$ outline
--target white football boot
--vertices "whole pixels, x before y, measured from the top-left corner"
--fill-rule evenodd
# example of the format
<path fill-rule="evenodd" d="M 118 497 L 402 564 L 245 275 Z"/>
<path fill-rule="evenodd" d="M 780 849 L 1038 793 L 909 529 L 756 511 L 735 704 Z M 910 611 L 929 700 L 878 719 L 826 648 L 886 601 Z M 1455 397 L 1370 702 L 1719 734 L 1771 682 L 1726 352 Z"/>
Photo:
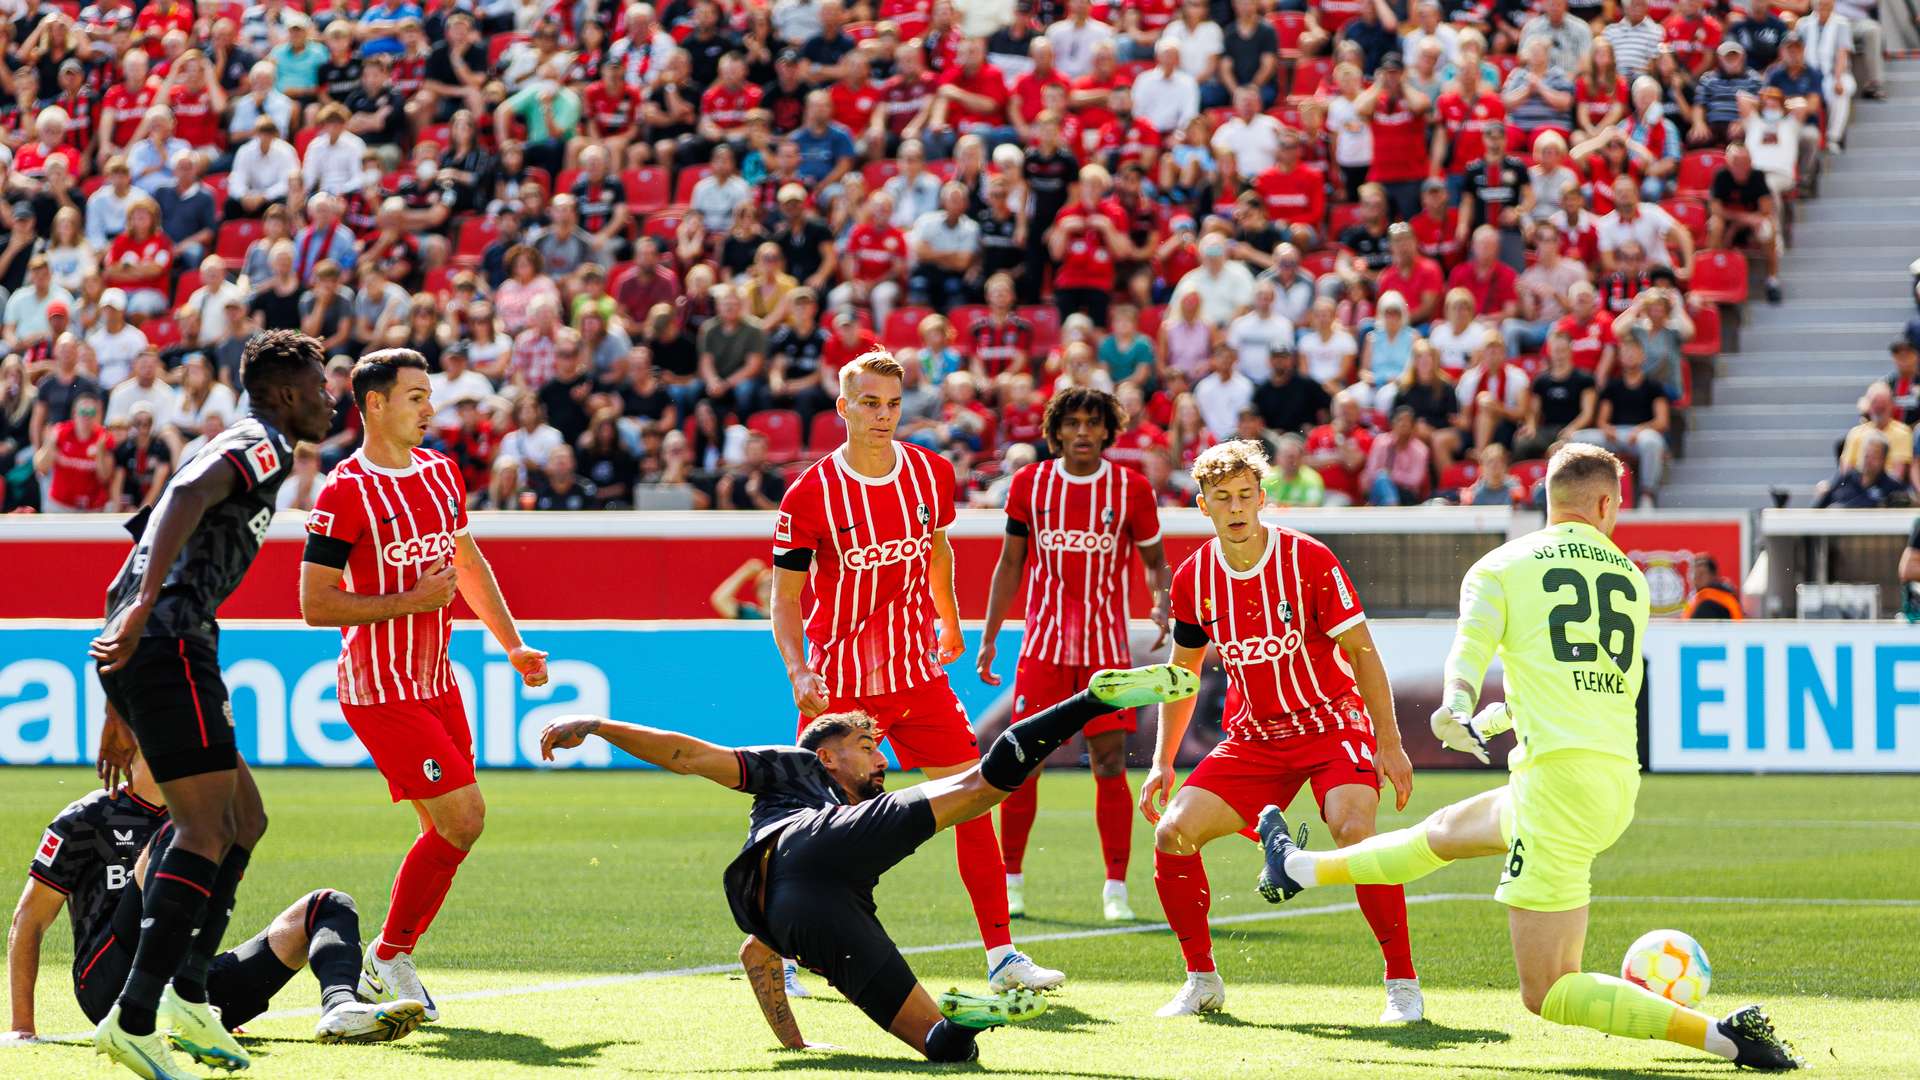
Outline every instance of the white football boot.
<path fill-rule="evenodd" d="M 1157 1017 L 1173 1017 L 1218 1011 L 1224 1008 L 1225 994 L 1224 982 L 1217 972 L 1189 972 L 1185 982 L 1170 1002 L 1155 1012 Z"/>

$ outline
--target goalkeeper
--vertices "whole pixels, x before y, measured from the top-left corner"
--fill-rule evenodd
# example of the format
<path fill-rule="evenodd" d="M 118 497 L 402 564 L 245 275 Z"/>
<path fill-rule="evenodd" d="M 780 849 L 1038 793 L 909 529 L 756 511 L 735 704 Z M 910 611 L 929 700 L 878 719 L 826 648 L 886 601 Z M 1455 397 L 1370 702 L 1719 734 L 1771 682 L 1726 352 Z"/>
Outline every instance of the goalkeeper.
<path fill-rule="evenodd" d="M 1456 637 L 1446 662 L 1443 705 L 1432 715 L 1433 731 L 1447 747 L 1488 761 L 1486 739 L 1512 727 L 1517 735 L 1508 784 L 1438 810 L 1421 823 L 1330 852 L 1308 852 L 1291 840 L 1279 807 L 1267 807 L 1259 822 L 1266 862 L 1259 885 L 1273 903 L 1318 884 L 1407 884 L 1455 860 L 1505 854 L 1497 898 L 1507 906 L 1521 996 L 1528 1009 L 1548 1020 L 1629 1038 L 1661 1039 L 1703 1050 L 1759 1070 L 1789 1070 L 1800 1065 L 1759 1006 L 1747 1006 L 1718 1021 L 1615 977 L 1578 970 L 1587 931 L 1591 862 L 1617 840 L 1631 821 L 1639 783 L 1635 704 L 1644 673 L 1638 648 L 1649 614 L 1647 582 L 1610 538 L 1619 511 L 1621 464 L 1599 447 L 1572 443 L 1553 456 L 1547 472 L 1548 525 L 1491 552 L 1472 566 L 1463 582 Z M 1497 649 L 1503 664 L 1508 699 L 1473 715 L 1482 680 Z"/>

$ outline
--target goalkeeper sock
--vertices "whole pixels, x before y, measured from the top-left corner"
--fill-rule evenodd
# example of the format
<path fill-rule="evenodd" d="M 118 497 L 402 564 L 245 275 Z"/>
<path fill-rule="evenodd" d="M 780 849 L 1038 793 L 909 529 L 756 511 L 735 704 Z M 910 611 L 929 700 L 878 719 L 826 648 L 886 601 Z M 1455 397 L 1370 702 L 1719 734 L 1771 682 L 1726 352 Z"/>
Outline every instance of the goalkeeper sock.
<path fill-rule="evenodd" d="M 1611 1035 L 1631 1038 L 1660 1039 L 1713 1053 L 1731 1059 L 1736 1055 L 1732 1042 L 1719 1033 L 1711 1017 L 1668 1000 L 1618 978 L 1602 974 L 1578 972 L 1563 975 L 1548 992 L 1539 1014 L 1551 1022 L 1585 1027 Z"/>
<path fill-rule="evenodd" d="M 1423 822 L 1410 827 L 1376 835 L 1354 845 L 1329 852 L 1297 851 L 1289 855 L 1285 867 L 1287 875 L 1302 886 L 1349 884 L 1403 884 L 1417 880 L 1445 866 L 1448 861 L 1434 854 L 1427 840 L 1427 824 Z"/>
<path fill-rule="evenodd" d="M 1042 766 L 1047 757 L 1097 717 L 1118 711 L 1086 690 L 1064 701 L 1010 726 L 995 740 L 981 760 L 980 775 L 993 787 L 1010 792 L 1018 790 L 1028 777 Z"/>

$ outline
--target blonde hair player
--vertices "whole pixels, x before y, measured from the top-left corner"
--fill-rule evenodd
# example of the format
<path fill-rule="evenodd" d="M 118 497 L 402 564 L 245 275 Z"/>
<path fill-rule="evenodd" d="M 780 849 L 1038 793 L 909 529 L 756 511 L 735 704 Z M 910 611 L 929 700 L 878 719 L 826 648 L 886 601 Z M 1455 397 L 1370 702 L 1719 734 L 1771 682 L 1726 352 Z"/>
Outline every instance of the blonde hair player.
<path fill-rule="evenodd" d="M 1629 1038 L 1664 1039 L 1762 1070 L 1792 1070 L 1800 1064 L 1759 1005 L 1746 1006 L 1717 1021 L 1618 978 L 1579 970 L 1588 922 L 1591 865 L 1630 825 L 1639 783 L 1635 702 L 1645 673 L 1639 650 L 1649 615 L 1648 588 L 1640 571 L 1611 540 L 1621 501 L 1621 463 L 1603 448 L 1571 443 L 1553 456 L 1547 472 L 1548 525 L 1486 554 L 1462 581 L 1459 621 L 1445 668 L 1444 700 L 1430 721 L 1444 746 L 1488 761 L 1486 739 L 1512 727 L 1517 736 L 1508 784 L 1438 810 L 1419 824 L 1329 852 L 1308 852 L 1293 841 L 1279 806 L 1268 806 L 1259 819 L 1265 862 L 1258 887 L 1274 903 L 1317 885 L 1408 883 L 1459 859 L 1506 855 L 1496 898 L 1506 905 L 1522 1001 L 1544 1019 Z M 1503 664 L 1507 700 L 1473 714 L 1483 679 L 1496 651 Z"/>
<path fill-rule="evenodd" d="M 1382 775 L 1394 786 L 1397 809 L 1404 809 L 1412 789 L 1412 767 L 1401 745 L 1387 673 L 1374 645 L 1357 592 L 1332 552 L 1311 536 L 1260 522 L 1267 457 L 1259 443 L 1242 440 L 1216 445 L 1199 456 L 1191 472 L 1199 487 L 1198 506 L 1208 515 L 1217 534 L 1176 570 L 1172 587 L 1173 665 L 1197 672 L 1211 643 L 1225 666 L 1232 689 L 1223 725 L 1227 735 L 1174 791 L 1173 761 L 1193 713 L 1191 700 L 1163 706 L 1152 768 L 1143 785 L 1139 807 L 1155 829 L 1155 885 L 1186 962 L 1186 980 L 1161 1017 L 1221 1010 L 1226 990 L 1214 962 L 1208 921 L 1209 887 L 1199 850 L 1214 839 L 1249 829 L 1276 796 L 1284 806 L 1303 785 L 1310 785 L 1323 819 L 1340 843 L 1354 843 L 1373 835 Z M 1356 889 L 1356 899 L 1385 956 L 1386 1005 L 1381 1023 L 1410 1023 L 1423 1018 L 1424 1007 L 1411 956 L 1404 893 L 1399 885 Z"/>
<path fill-rule="evenodd" d="M 890 744 L 901 766 L 937 779 L 971 768 L 981 755 L 971 725 L 942 668 L 964 652 L 953 580 L 953 556 L 945 533 L 954 516 L 956 479 L 952 464 L 933 450 L 894 439 L 902 408 L 903 368 L 883 349 L 863 353 L 840 369 L 836 411 L 846 424 L 846 443 L 810 467 L 782 496 L 773 537 L 774 586 L 771 613 L 775 640 L 790 680 L 800 730 L 822 713 L 861 712 L 873 718 L 879 737 Z M 961 878 L 970 898 L 987 954 L 988 981 L 994 991 L 1053 989 L 1066 975 L 1039 966 L 1012 945 L 1004 865 L 990 817 L 980 816 L 957 825 L 955 843 Z M 787 994 L 805 995 L 789 964 Z M 801 596 L 811 579 L 813 596 L 803 611 Z"/>

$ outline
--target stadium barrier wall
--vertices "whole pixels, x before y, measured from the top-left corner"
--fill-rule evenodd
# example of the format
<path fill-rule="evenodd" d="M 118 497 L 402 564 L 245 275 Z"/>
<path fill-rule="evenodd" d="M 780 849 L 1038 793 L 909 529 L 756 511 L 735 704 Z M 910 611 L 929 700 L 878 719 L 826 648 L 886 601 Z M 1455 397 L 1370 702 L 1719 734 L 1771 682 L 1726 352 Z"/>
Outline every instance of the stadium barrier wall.
<path fill-rule="evenodd" d="M 769 560 L 774 513 L 477 513 L 471 523 L 518 618 L 544 620 L 703 619 L 712 617 L 711 594 L 748 560 Z M 1449 615 L 1456 607 L 1458 582 L 1474 560 L 1511 536 L 1538 526 L 1540 515 L 1500 507 L 1420 508 L 1269 511 L 1268 520 L 1302 529 L 1331 545 L 1375 616 Z M 100 619 L 105 586 L 122 564 L 130 544 L 121 517 L 106 515 L 27 515 L 0 517 L 0 566 L 50 569 L 45 573 L 9 573 L 0 595 L 0 619 Z M 1689 568 L 1696 555 L 1712 554 L 1725 572 L 1746 573 L 1747 514 L 1653 512 L 1626 513 L 1615 538 L 1648 574 L 1655 614 L 1674 614 L 1684 605 Z M 225 619 L 297 619 L 297 584 L 305 515 L 293 511 L 275 517 L 257 565 L 221 610 Z M 1000 511 L 962 511 L 949 531 L 956 558 L 956 584 L 964 618 L 981 618 L 1006 521 Z M 1195 508 L 1161 511 L 1167 556 L 1177 564 L 1213 534 L 1207 521 Z M 1138 566 L 1134 567 L 1133 615 L 1145 617 L 1150 597 Z M 471 614 L 456 601 L 456 616 Z"/>
<path fill-rule="evenodd" d="M 1649 674 L 1650 748 L 1655 769 L 1687 771 L 1920 772 L 1920 635 L 1903 624 L 1703 623 L 1664 621 L 1652 625 L 1645 648 Z M 792 741 L 796 714 L 766 623 L 528 626 L 528 640 L 551 653 L 551 683 L 537 690 L 525 688 L 489 636 L 472 623 L 455 629 L 451 653 L 483 768 L 536 766 L 538 732 L 554 715 L 584 711 L 673 728 L 728 745 Z M 335 694 L 336 631 L 239 622 L 224 629 L 221 651 L 238 743 L 249 761 L 262 766 L 364 766 L 368 757 L 341 718 Z M 92 624 L 0 623 L 0 763 L 22 765 L 91 762 L 103 713 L 102 694 L 85 650 Z M 1453 628 L 1447 620 L 1382 620 L 1373 629 L 1396 689 L 1396 706 L 1409 749 L 1420 766 L 1467 764 L 1468 758 L 1438 751 L 1425 720 L 1439 698 L 1441 669 Z M 1019 635 L 1015 625 L 1001 635 L 996 667 L 1005 684 L 988 688 L 973 673 L 979 630 L 968 630 L 969 653 L 947 671 L 984 738 L 1004 723 Z M 563 765 L 630 769 L 639 763 L 597 741 L 559 756 Z M 1182 756 L 1189 760 L 1218 737 L 1217 720 L 1200 720 Z M 1131 749 L 1151 744 L 1152 721 L 1145 717 Z M 1154 635 L 1150 627 L 1136 627 L 1135 643 L 1142 654 Z"/>

